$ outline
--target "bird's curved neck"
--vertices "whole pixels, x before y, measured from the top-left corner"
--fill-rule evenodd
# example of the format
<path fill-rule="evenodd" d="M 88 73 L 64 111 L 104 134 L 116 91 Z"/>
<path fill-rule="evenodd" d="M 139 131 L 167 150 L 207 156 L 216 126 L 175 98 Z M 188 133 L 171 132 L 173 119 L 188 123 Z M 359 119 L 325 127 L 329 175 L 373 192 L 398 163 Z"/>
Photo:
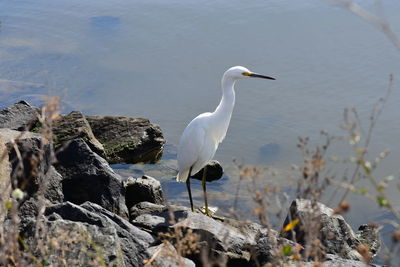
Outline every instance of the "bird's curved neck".
<path fill-rule="evenodd" d="M 235 92 L 234 90 L 235 80 L 231 78 L 228 78 L 224 76 L 222 79 L 221 83 L 222 87 L 222 96 L 221 100 L 219 104 L 214 112 L 215 115 L 225 117 L 228 121 L 229 122 L 233 109 L 235 102 Z"/>

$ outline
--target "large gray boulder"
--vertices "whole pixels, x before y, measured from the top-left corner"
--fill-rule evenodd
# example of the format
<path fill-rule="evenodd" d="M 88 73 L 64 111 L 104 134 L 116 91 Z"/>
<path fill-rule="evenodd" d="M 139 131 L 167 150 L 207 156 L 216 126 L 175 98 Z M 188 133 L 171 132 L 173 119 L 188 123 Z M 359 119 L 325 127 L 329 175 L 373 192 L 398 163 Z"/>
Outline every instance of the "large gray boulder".
<path fill-rule="evenodd" d="M 295 239 L 295 241 L 306 247 L 307 235 L 314 235 L 321 241 L 323 253 L 338 255 L 344 259 L 357 260 L 363 260 L 363 258 L 357 250 L 358 246 L 366 242 L 360 238 L 361 234 L 358 237 L 340 214 L 335 214 L 334 210 L 321 203 L 303 199 L 297 199 L 292 202 L 289 213 L 284 223 L 285 226 L 295 219 L 299 219 L 299 222 L 293 230 L 295 234 L 295 238 L 292 234 L 292 231 L 282 231 L 282 236 L 290 240 Z M 378 247 L 374 245 L 370 247 L 375 253 Z"/>
<path fill-rule="evenodd" d="M 154 235 L 161 235 L 166 232 L 170 237 L 178 234 L 180 239 L 187 240 L 195 240 L 197 252 L 188 253 L 184 256 L 194 261 L 196 265 L 200 266 L 211 265 L 215 264 L 219 266 L 263 266 L 269 263 L 282 263 L 282 251 L 283 247 L 288 245 L 294 249 L 298 249 L 299 245 L 294 242 L 281 237 L 278 232 L 272 229 L 265 227 L 253 222 L 246 222 L 225 218 L 223 222 L 215 220 L 200 213 L 191 212 L 188 208 L 172 205 L 168 207 L 147 202 L 141 202 L 131 208 L 131 223 L 150 232 Z M 177 247 L 183 247 L 178 244 Z"/>
<path fill-rule="evenodd" d="M 246 231 L 242 231 L 232 225 L 226 224 L 199 213 L 191 212 L 186 208 L 172 206 L 165 210 L 142 214 L 135 217 L 131 223 L 139 227 L 146 229 L 155 235 L 159 233 L 175 231 L 177 229 L 181 229 L 183 233 L 187 233 L 195 235 L 198 240 L 196 240 L 198 245 L 198 252 L 188 256 L 197 264 L 201 264 L 205 254 L 210 261 L 225 262 L 234 267 L 234 262 L 242 264 L 245 262 L 250 263 L 250 251 L 252 246 L 256 245 L 255 234 L 250 234 Z"/>
<path fill-rule="evenodd" d="M 132 225 L 127 221 L 113 213 L 93 203 L 87 202 L 79 206 L 69 202 L 55 205 L 46 208 L 45 215 L 49 224 L 51 232 L 57 232 L 62 231 L 66 228 L 81 229 L 87 236 L 81 234 L 85 243 L 89 250 L 97 249 L 97 254 L 105 260 L 107 266 L 143 266 L 143 261 L 151 258 L 147 250 L 156 240 L 148 233 Z M 81 260 L 76 266 L 85 266 L 84 250 L 79 252 L 77 248 L 75 256 L 74 253 L 69 254 L 68 262 L 72 262 L 75 257 Z"/>
<path fill-rule="evenodd" d="M 156 204 L 164 204 L 164 199 L 163 194 L 160 182 L 156 179 L 152 177 L 144 175 L 144 177 L 138 178 L 129 177 L 124 183 L 125 188 L 126 192 L 126 203 L 128 210 L 134 205 L 138 203 L 146 201 Z"/>
<path fill-rule="evenodd" d="M 78 204 L 88 201 L 98 204 L 106 209 L 115 213 L 125 218 L 129 218 L 125 202 L 125 190 L 120 176 L 114 172 L 106 161 L 91 150 L 87 144 L 81 139 L 77 139 L 71 141 L 64 146 L 56 150 L 56 155 L 57 161 L 54 165 L 59 173 L 64 177 L 62 182 L 64 197 L 65 201 L 69 201 Z"/>
<path fill-rule="evenodd" d="M 84 115 L 79 111 L 73 111 L 66 115 L 60 115 L 60 117 L 54 121 L 53 126 L 53 133 L 55 137 L 55 146 L 58 147 L 73 139 L 82 138 L 89 146 L 94 152 L 100 155 L 104 155 L 104 148 L 102 144 L 98 141 L 94 135 L 90 126 Z"/>
<path fill-rule="evenodd" d="M 39 110 L 28 103 L 24 101 L 21 101 L 0 111 L 0 128 L 7 128 L 15 130 L 24 131 L 28 131 L 37 124 L 38 118 Z"/>
<path fill-rule="evenodd" d="M 148 119 L 142 118 L 114 117 L 115 116 L 86 116 L 88 121 L 96 138 L 103 144 L 106 154 L 106 159 L 111 163 L 119 163 L 124 162 L 128 163 L 149 162 L 151 163 L 156 161 L 161 157 L 163 146 L 165 142 L 163 135 L 159 126 L 151 123 Z"/>

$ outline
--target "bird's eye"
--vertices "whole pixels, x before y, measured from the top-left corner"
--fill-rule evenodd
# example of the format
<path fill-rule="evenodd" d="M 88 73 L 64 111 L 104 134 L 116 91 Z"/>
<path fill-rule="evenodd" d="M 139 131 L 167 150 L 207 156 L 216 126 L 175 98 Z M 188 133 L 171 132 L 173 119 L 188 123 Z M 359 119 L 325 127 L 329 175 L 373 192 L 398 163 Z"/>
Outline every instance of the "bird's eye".
<path fill-rule="evenodd" d="M 243 72 L 242 75 L 246 76 L 250 76 L 251 73 L 249 72 Z"/>

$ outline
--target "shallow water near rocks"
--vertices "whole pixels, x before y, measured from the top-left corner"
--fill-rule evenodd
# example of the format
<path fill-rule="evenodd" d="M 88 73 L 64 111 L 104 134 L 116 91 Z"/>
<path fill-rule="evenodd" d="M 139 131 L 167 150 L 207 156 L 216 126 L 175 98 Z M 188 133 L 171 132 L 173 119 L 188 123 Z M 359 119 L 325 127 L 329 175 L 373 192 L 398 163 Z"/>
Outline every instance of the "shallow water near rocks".
<path fill-rule="evenodd" d="M 379 122 L 376 126 L 370 151 L 373 156 L 386 149 L 391 149 L 391 155 L 381 163 L 376 172 L 376 177 L 395 176 L 394 184 L 398 183 L 399 175 L 398 160 L 400 156 L 400 125 L 398 116 L 400 97 L 398 82 L 400 75 L 400 54 L 382 33 L 352 14 L 326 1 L 315 0 L 299 1 L 187 1 L 125 1 L 63 0 L 59 1 L 41 0 L 16 1 L 6 0 L 0 2 L 0 103 L 2 107 L 24 99 L 34 104 L 40 104 L 42 95 L 61 95 L 64 112 L 79 110 L 91 115 L 112 115 L 145 117 L 160 125 L 171 148 L 177 145 L 181 133 L 190 120 L 200 113 L 213 110 L 218 103 L 221 92 L 219 86 L 222 73 L 230 66 L 243 65 L 254 71 L 275 77 L 277 81 L 247 80 L 238 82 L 236 87 L 237 99 L 230 128 L 215 157 L 224 167 L 226 176 L 215 184 L 208 185 L 212 205 L 231 207 L 238 182 L 237 170 L 231 161 L 269 167 L 277 174 L 265 176 L 261 184 L 268 182 L 291 189 L 299 173 L 291 170 L 292 164 L 300 165 L 303 159 L 296 145 L 298 136 L 310 136 L 312 143 L 320 141 L 319 133 L 322 129 L 340 136 L 343 108 L 356 107 L 366 129 L 369 114 L 377 100 L 385 94 L 390 73 L 394 73 L 395 81 L 391 95 Z M 169 168 L 177 168 L 174 153 L 167 152 L 158 166 L 119 165 L 114 166 L 128 175 L 136 175 L 136 170 L 159 177 L 170 200 L 188 204 L 185 185 L 173 183 L 174 172 Z M 352 211 L 346 215 L 353 226 L 386 216 L 373 202 L 361 197 L 351 197 Z M 396 33 L 400 35 L 400 1 L 390 0 L 383 3 L 385 14 Z M 349 145 L 333 144 L 330 155 L 349 155 Z M 387 190 L 396 208 L 400 206 L 397 190 L 394 185 Z M 371 12 L 380 11 L 373 1 L 358 1 Z M 201 205 L 202 195 L 198 182 L 193 182 L 195 198 Z M 339 178 L 344 172 L 342 166 L 331 164 L 329 168 Z M 242 212 L 251 218 L 251 203 L 242 201 Z M 246 199 L 246 188 L 238 192 Z"/>

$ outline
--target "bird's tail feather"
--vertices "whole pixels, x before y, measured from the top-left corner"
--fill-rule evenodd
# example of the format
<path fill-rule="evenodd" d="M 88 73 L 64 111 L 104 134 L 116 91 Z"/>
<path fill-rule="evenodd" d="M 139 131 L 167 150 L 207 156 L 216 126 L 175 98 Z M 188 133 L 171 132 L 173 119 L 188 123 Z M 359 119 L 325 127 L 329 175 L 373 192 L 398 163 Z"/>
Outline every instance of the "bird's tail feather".
<path fill-rule="evenodd" d="M 176 181 L 181 182 L 186 182 L 186 181 L 188 178 L 190 170 L 184 170 L 186 171 L 182 171 L 178 172 L 177 176 Z"/>

